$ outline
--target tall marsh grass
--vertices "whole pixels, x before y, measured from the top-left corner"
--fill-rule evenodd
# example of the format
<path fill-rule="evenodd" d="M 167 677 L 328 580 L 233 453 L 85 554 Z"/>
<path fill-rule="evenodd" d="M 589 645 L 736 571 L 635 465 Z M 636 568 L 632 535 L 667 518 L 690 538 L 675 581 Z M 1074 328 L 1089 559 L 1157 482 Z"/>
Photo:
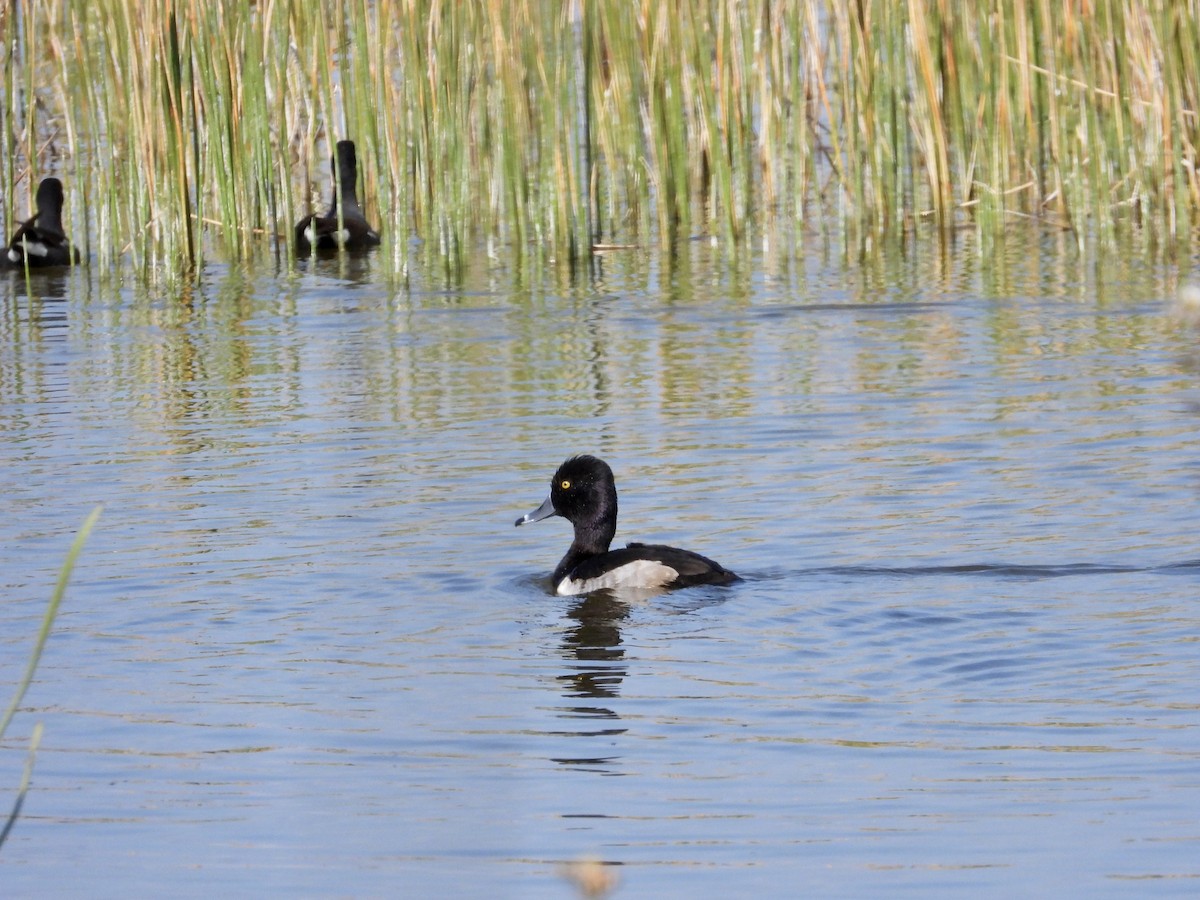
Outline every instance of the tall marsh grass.
<path fill-rule="evenodd" d="M 1 6 L 0 198 L 6 223 L 24 214 L 38 178 L 53 171 L 66 181 L 77 239 L 101 266 L 123 259 L 148 272 L 184 271 L 212 254 L 247 258 L 268 247 L 287 257 L 286 227 L 327 198 L 330 147 L 347 136 L 358 142 L 365 209 L 390 241 L 383 251 L 401 268 L 413 237 L 452 268 L 480 248 L 579 259 L 604 243 L 669 244 L 683 237 L 708 236 L 734 248 L 767 228 L 800 237 L 817 232 L 854 242 L 904 238 L 914 227 L 1004 229 L 1014 225 L 1063 229 L 1080 242 L 1114 243 L 1134 228 L 1170 253 L 1189 237 L 1200 199 L 1196 173 L 1200 92 L 1200 2 L 1117 0 L 954 3 L 949 0 L 741 0 L 598 2 L 551 0 L 341 0 L 130 3 L 126 0 L 17 0 Z"/>

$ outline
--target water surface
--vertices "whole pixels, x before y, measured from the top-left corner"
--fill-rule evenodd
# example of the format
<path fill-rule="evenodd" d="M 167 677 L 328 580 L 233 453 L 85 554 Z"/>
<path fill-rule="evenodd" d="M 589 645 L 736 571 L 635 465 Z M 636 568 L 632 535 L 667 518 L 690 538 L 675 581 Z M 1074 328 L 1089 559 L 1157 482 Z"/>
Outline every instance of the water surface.
<path fill-rule="evenodd" d="M 0 783 L 12 796 L 33 724 L 47 729 L 22 817 L 0 855 L 5 896 L 337 896 L 572 897 L 558 866 L 591 855 L 617 868 L 621 896 L 1193 896 L 1200 887 L 1200 724 L 1196 528 L 1197 333 L 1169 314 L 1174 277 L 1121 258 L 1081 259 L 1051 241 L 1019 234 L 998 251 L 916 244 L 907 255 L 844 263 L 821 248 L 733 260 L 698 242 L 669 257 L 645 251 L 608 255 L 585 277 L 481 257 L 459 285 L 415 265 L 407 285 L 390 284 L 373 258 L 313 263 L 296 275 L 213 266 L 191 290 L 150 289 L 98 270 L 0 282 L 0 586 L 0 685 L 16 684 L 71 534 L 94 504 L 105 503 L 27 700 L 0 749 Z M 595 452 L 613 465 L 622 499 L 618 538 L 680 543 L 743 574 L 743 584 L 636 599 L 551 596 L 544 579 L 570 541 L 562 519 L 515 530 L 512 521 L 544 499 L 555 466 L 573 452 Z"/>

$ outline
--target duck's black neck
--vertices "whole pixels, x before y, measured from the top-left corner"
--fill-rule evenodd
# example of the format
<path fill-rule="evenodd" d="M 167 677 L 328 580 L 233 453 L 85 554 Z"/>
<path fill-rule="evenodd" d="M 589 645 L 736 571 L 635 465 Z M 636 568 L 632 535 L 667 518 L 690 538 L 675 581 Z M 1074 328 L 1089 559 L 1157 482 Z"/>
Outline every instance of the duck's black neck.
<path fill-rule="evenodd" d="M 342 208 L 344 212 L 357 212 L 359 208 L 356 193 L 356 171 L 352 168 L 347 172 L 344 168 L 341 173 L 340 180 L 340 190 L 334 197 L 334 209 L 338 209 L 338 198 L 340 194 Z"/>
<path fill-rule="evenodd" d="M 43 232 L 56 236 L 65 237 L 65 232 L 62 224 L 61 209 L 53 209 L 46 210 L 39 210 L 34 222 L 36 228 Z"/>
<path fill-rule="evenodd" d="M 553 583 L 557 583 L 583 561 L 608 552 L 616 531 L 617 515 L 617 499 L 614 489 L 611 494 L 604 497 L 588 520 L 574 522 L 574 539 L 567 552 L 558 565 L 553 575 Z"/>
<path fill-rule="evenodd" d="M 341 208 L 346 212 L 357 212 L 359 208 L 356 194 L 357 172 L 357 160 L 354 146 L 351 141 L 341 141 L 337 144 L 333 166 L 333 175 L 339 185 L 339 189 L 334 196 L 334 211 L 338 208 L 340 195 Z"/>
<path fill-rule="evenodd" d="M 37 197 L 37 210 L 33 225 L 39 229 L 57 235 L 63 235 L 62 216 L 63 201 L 61 195 L 43 185 L 39 190 Z"/>

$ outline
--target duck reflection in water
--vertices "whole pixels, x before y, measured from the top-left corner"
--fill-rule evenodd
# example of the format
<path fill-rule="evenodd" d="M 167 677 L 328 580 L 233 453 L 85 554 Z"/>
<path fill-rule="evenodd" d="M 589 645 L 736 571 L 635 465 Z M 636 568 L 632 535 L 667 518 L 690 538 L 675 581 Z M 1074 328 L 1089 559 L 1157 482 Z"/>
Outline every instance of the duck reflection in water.
<path fill-rule="evenodd" d="M 64 301 L 68 299 L 68 288 L 71 269 L 63 267 L 38 270 L 38 277 L 34 278 L 19 277 L 12 279 L 11 285 L 13 296 L 27 298 L 33 305 L 56 301 Z M 65 308 L 56 302 L 50 307 L 31 307 L 31 320 L 35 314 L 43 322 L 61 322 L 65 324 L 67 313 Z"/>
<path fill-rule="evenodd" d="M 574 702 L 559 709 L 558 716 L 573 722 L 570 730 L 564 729 L 557 734 L 573 738 L 601 738 L 603 750 L 612 750 L 611 738 L 625 733 L 627 729 L 619 725 L 620 716 L 612 707 L 601 702 L 584 705 L 582 700 L 603 701 L 618 697 L 621 684 L 627 674 L 619 624 L 629 615 L 630 606 L 603 590 L 582 598 L 567 613 L 576 623 L 567 630 L 563 643 L 563 655 L 570 663 L 566 674 L 558 676 L 565 698 Z M 620 756 L 610 753 L 605 755 L 575 755 L 552 758 L 555 763 L 610 774 Z"/>
<path fill-rule="evenodd" d="M 620 627 L 622 621 L 628 617 L 631 607 L 605 590 L 587 595 L 569 610 L 568 615 L 576 622 L 566 633 L 563 646 L 565 658 L 577 660 L 579 665 L 567 674 L 559 677 L 564 684 L 564 695 L 570 697 L 609 698 L 618 696 L 620 685 L 626 674 Z"/>

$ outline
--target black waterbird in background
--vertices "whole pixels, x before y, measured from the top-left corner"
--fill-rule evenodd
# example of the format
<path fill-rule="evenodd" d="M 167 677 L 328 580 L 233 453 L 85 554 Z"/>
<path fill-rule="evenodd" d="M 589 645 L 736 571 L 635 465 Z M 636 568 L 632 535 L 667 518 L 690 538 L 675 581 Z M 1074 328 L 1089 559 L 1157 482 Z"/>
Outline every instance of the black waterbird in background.
<path fill-rule="evenodd" d="M 336 155 L 331 162 L 334 180 L 340 185 L 340 191 L 335 186 L 329 211 L 323 216 L 309 215 L 295 225 L 295 244 L 298 255 L 308 255 L 314 250 L 358 250 L 380 245 L 380 234 L 367 223 L 357 198 L 357 165 L 354 141 L 342 140 L 336 145 Z"/>
<path fill-rule="evenodd" d="M 64 202 L 63 186 L 59 179 L 50 176 L 40 183 L 36 196 L 36 214 L 19 227 L 0 258 L 0 266 L 11 268 L 46 268 L 72 265 L 81 262 L 78 250 L 71 245 L 65 234 L 62 223 L 62 213 Z"/>

